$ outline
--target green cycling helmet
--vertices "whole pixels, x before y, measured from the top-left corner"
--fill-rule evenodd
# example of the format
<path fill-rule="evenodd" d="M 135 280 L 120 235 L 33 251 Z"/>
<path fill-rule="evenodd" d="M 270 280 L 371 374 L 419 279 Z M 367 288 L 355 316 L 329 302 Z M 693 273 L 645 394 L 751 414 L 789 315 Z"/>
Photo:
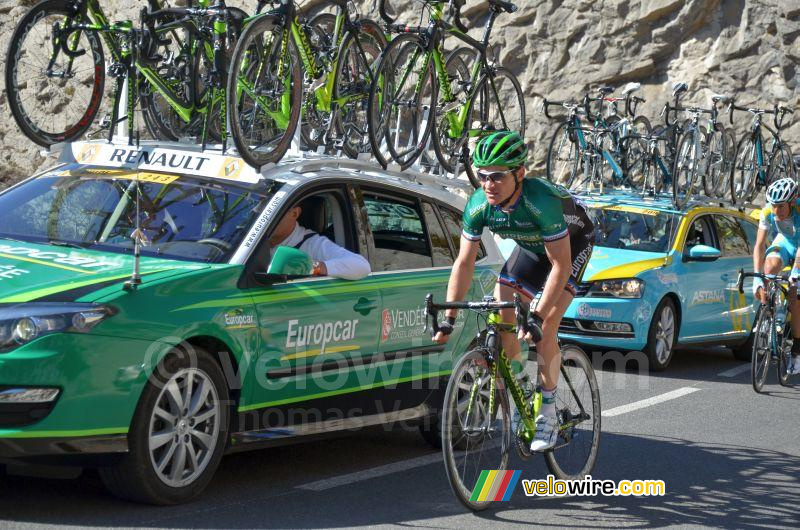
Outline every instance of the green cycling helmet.
<path fill-rule="evenodd" d="M 473 165 L 477 167 L 500 166 L 512 168 L 518 167 L 524 164 L 527 160 L 528 148 L 520 134 L 514 131 L 505 131 L 494 132 L 480 139 L 473 154 Z"/>

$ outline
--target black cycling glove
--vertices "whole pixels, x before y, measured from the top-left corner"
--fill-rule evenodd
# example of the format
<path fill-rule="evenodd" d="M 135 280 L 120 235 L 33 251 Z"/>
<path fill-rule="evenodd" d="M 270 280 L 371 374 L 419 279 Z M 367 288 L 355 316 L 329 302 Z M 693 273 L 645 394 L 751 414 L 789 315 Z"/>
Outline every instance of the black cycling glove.
<path fill-rule="evenodd" d="M 533 342 L 536 343 L 542 340 L 543 336 L 542 325 L 543 327 L 543 320 L 538 314 L 534 313 L 530 313 L 527 322 L 528 332 L 531 334 Z"/>
<path fill-rule="evenodd" d="M 448 315 L 443 323 L 439 324 L 439 331 L 444 335 L 449 335 L 453 332 L 454 326 L 456 319 L 455 317 L 449 317 Z"/>

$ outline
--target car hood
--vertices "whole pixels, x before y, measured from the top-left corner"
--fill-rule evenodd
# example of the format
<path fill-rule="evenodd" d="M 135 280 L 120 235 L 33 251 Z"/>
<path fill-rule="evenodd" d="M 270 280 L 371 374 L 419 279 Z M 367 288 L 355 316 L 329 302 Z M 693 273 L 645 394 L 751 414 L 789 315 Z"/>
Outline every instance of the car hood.
<path fill-rule="evenodd" d="M 117 283 L 122 284 L 132 275 L 134 264 L 133 256 L 113 253 L 0 239 L 0 303 L 15 303 L 33 301 L 74 301 L 80 298 L 85 301 L 91 301 L 91 293 Z M 148 257 L 142 257 L 140 261 L 140 272 L 143 284 L 172 275 L 210 267 L 206 264 Z"/>
<path fill-rule="evenodd" d="M 644 271 L 666 265 L 671 261 L 668 254 L 602 247 L 596 246 L 593 250 L 592 255 L 583 276 L 583 281 L 594 281 L 607 279 L 628 278 L 634 277 Z"/>

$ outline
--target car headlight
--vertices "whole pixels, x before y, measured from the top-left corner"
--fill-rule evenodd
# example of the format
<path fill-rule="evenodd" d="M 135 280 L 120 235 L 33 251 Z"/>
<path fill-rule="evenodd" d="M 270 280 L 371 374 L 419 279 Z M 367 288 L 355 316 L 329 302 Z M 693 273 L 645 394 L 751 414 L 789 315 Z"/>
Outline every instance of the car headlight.
<path fill-rule="evenodd" d="M 102 321 L 115 313 L 114 309 L 108 306 L 93 304 L 67 303 L 26 303 L 0 307 L 0 353 L 9 351 L 34 340 L 47 334 L 67 332 L 86 333 Z"/>
<path fill-rule="evenodd" d="M 641 298 L 644 292 L 645 282 L 637 278 L 605 280 L 594 282 L 587 293 L 588 296 L 599 297 L 632 298 Z"/>

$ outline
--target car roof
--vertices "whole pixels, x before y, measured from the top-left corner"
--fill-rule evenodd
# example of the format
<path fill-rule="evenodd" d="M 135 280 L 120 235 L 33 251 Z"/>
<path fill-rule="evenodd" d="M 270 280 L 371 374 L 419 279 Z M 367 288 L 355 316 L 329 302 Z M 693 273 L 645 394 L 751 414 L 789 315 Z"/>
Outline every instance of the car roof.
<path fill-rule="evenodd" d="M 247 164 L 240 157 L 212 149 L 201 150 L 199 146 L 175 142 L 143 141 L 136 145 L 119 142 L 110 143 L 106 141 L 93 140 L 62 145 L 59 161 L 65 164 L 79 164 L 85 167 L 115 168 L 192 176 L 224 183 L 251 186 L 273 181 L 283 182 L 298 187 L 306 183 L 334 179 L 373 183 L 424 195 L 462 208 L 472 188 L 465 180 L 449 179 L 442 176 L 411 170 L 400 171 L 399 167 L 383 168 L 375 162 L 311 153 L 291 151 L 277 164 L 268 164 L 257 170 Z"/>

